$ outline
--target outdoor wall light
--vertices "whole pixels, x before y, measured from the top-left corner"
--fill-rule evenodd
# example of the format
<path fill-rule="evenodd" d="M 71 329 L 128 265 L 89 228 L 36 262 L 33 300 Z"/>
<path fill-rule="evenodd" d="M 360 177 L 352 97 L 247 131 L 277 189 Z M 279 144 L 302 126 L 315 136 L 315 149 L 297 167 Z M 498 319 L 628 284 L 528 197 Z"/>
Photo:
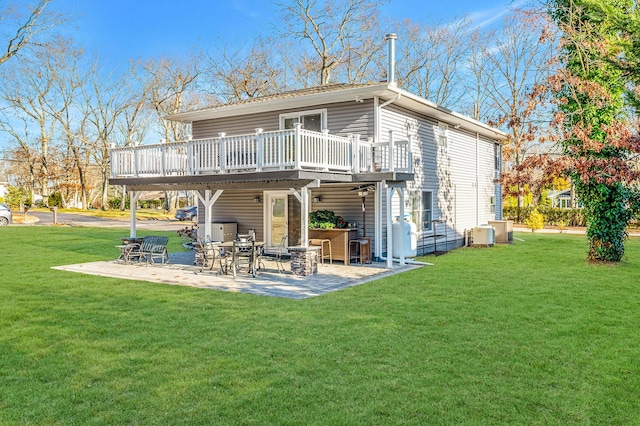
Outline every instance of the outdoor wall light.
<path fill-rule="evenodd" d="M 257 196 L 253 199 L 254 203 L 260 203 L 261 201 L 261 197 L 259 196 Z"/>
<path fill-rule="evenodd" d="M 312 201 L 315 203 L 320 203 L 322 202 L 322 198 L 319 196 L 315 196 Z"/>

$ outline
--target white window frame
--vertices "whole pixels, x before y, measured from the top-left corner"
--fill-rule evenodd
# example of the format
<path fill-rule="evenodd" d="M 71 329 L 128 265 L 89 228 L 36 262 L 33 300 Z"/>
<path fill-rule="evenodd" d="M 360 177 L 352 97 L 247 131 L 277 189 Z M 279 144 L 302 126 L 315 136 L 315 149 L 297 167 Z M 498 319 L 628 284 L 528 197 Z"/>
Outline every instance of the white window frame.
<path fill-rule="evenodd" d="M 502 165 L 502 148 L 500 144 L 494 144 L 494 163 L 495 175 L 495 179 L 499 179 L 500 177 Z"/>
<path fill-rule="evenodd" d="M 306 110 L 298 111 L 287 113 L 283 113 L 279 115 L 279 126 L 280 130 L 285 130 L 285 119 L 295 118 L 299 118 L 303 116 L 312 115 L 321 115 L 321 130 L 327 129 L 327 108 L 324 109 Z"/>
<path fill-rule="evenodd" d="M 496 196 L 491 194 L 489 202 L 490 206 L 490 213 L 495 214 L 496 212 Z"/>
<path fill-rule="evenodd" d="M 442 122 L 438 122 L 437 141 L 437 146 L 438 146 L 443 149 L 447 149 L 448 145 L 449 137 L 449 125 L 446 123 Z"/>
<path fill-rule="evenodd" d="M 410 197 L 411 201 L 411 218 L 415 221 L 417 215 L 419 219 L 416 224 L 418 232 L 426 233 L 433 232 L 433 218 L 434 210 L 433 201 L 434 191 L 428 190 L 417 190 L 412 192 Z M 425 228 L 423 219 L 425 210 L 424 200 L 425 198 L 425 193 L 429 193 L 431 204 L 429 211 L 431 211 L 430 220 Z"/>

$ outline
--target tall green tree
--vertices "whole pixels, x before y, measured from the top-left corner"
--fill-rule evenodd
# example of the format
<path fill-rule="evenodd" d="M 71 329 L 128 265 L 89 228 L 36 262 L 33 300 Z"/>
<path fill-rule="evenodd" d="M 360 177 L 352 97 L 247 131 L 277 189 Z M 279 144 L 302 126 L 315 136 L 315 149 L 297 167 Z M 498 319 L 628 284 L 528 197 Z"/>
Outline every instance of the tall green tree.
<path fill-rule="evenodd" d="M 551 0 L 550 5 L 550 15 L 557 24 L 561 32 L 563 53 L 561 70 L 551 81 L 552 89 L 556 97 L 558 108 L 555 121 L 562 127 L 560 143 L 564 156 L 553 163 L 557 169 L 561 169 L 573 180 L 576 193 L 584 205 L 589 245 L 588 259 L 596 261 L 620 261 L 624 253 L 624 244 L 628 222 L 638 213 L 638 172 L 634 166 L 633 159 L 640 151 L 636 137 L 631 133 L 629 119 L 626 112 L 625 91 L 630 81 L 621 66 L 612 58 L 624 56 L 619 40 L 620 32 L 617 25 L 605 10 L 614 11 L 619 14 L 634 13 L 634 2 L 630 0 L 600 0 L 598 6 L 587 0 Z"/>

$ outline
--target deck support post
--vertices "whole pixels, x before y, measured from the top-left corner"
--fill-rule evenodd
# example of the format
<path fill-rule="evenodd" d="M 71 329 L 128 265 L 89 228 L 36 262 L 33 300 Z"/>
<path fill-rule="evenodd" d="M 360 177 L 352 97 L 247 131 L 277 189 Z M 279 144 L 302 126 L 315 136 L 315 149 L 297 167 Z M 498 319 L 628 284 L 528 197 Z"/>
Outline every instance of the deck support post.
<path fill-rule="evenodd" d="M 212 234 L 212 207 L 223 192 L 223 190 L 217 190 L 213 195 L 211 190 L 208 189 L 204 191 L 204 196 L 200 191 L 196 192 L 198 199 L 203 205 L 205 214 L 204 223 L 204 234 L 199 237 L 210 238 Z"/>
<path fill-rule="evenodd" d="M 307 187 L 303 186 L 300 191 L 301 199 L 301 247 L 308 247 L 309 239 L 308 225 L 309 219 L 309 191 Z"/>
<path fill-rule="evenodd" d="M 130 199 L 130 238 L 136 238 L 136 212 L 137 202 L 139 198 L 143 191 L 129 191 Z"/>
<path fill-rule="evenodd" d="M 386 193 L 387 197 L 386 204 L 386 215 L 387 237 L 386 243 L 387 253 L 387 264 L 387 268 L 391 269 L 393 268 L 392 239 L 393 238 L 392 231 L 392 201 L 394 190 L 395 189 L 387 185 L 387 189 Z"/>

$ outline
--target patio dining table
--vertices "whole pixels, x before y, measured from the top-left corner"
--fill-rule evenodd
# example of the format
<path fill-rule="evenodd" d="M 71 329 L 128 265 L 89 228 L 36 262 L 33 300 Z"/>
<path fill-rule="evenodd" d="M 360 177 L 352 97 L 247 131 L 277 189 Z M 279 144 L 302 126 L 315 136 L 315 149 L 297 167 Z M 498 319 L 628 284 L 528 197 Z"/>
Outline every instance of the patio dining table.
<path fill-rule="evenodd" d="M 243 257 L 248 259 L 249 266 L 248 271 L 254 278 L 259 268 L 259 258 L 258 254 L 264 249 L 265 241 L 226 241 L 228 242 L 219 243 L 218 247 L 226 250 L 230 250 L 232 258 L 231 263 L 232 272 L 235 278 L 236 273 L 236 269 L 239 269 L 238 264 L 239 259 Z M 224 268 L 226 274 L 229 274 L 229 268 Z"/>

